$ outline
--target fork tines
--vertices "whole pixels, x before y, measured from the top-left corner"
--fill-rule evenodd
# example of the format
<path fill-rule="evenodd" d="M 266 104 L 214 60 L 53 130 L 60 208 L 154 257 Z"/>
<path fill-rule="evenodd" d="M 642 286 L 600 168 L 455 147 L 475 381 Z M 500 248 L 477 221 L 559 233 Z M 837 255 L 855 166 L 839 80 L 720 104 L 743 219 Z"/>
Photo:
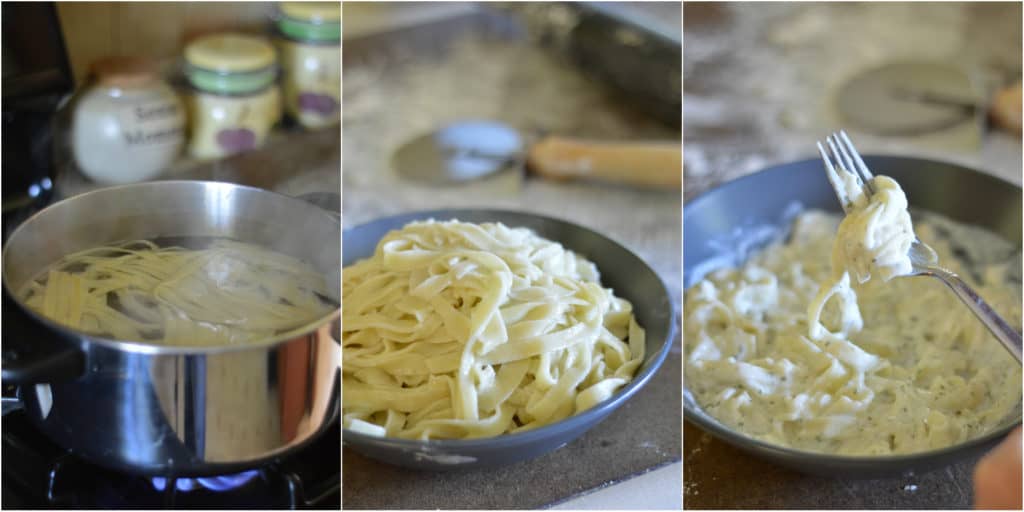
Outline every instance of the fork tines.
<path fill-rule="evenodd" d="M 847 210 L 850 204 L 850 199 L 845 193 L 845 188 L 838 172 L 848 172 L 854 175 L 863 186 L 865 192 L 869 197 L 875 192 L 871 182 L 873 175 L 866 165 L 845 131 L 841 130 L 828 136 L 825 145 L 818 141 L 817 146 L 823 160 L 829 180 L 844 210 Z"/>
<path fill-rule="evenodd" d="M 867 166 L 844 130 L 841 130 L 828 136 L 826 141 L 833 157 L 841 168 L 846 170 L 857 176 L 867 191 L 870 196 L 875 192 L 871 182 L 873 175 Z"/>

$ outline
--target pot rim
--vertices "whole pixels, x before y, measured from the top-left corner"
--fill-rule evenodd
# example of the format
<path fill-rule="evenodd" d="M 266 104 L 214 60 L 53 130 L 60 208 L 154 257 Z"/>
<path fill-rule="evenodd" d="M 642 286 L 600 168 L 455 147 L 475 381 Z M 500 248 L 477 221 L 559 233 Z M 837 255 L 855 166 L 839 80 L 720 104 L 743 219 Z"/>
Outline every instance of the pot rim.
<path fill-rule="evenodd" d="M 2 271 L 4 292 L 29 316 L 46 327 L 84 343 L 94 344 L 112 349 L 148 355 L 209 355 L 267 348 L 280 344 L 340 321 L 341 314 L 340 297 L 338 306 L 325 314 L 285 332 L 249 343 L 196 347 L 177 345 L 162 345 L 134 340 L 125 340 L 100 336 L 74 329 L 45 317 L 25 305 L 10 287 L 5 265 Z M 340 219 L 323 209 L 295 197 L 253 186 L 210 180 L 161 180 L 104 187 L 66 198 L 51 204 L 26 219 L 9 236 L 0 256 L 5 260 L 11 247 L 10 242 L 37 217 L 62 205 L 89 195 L 119 191 L 130 193 L 128 189 L 149 187 L 190 186 L 213 186 L 251 191 L 257 193 L 276 195 L 291 201 L 297 201 L 317 209 L 327 219 L 338 224 L 339 242 L 341 229 Z"/>

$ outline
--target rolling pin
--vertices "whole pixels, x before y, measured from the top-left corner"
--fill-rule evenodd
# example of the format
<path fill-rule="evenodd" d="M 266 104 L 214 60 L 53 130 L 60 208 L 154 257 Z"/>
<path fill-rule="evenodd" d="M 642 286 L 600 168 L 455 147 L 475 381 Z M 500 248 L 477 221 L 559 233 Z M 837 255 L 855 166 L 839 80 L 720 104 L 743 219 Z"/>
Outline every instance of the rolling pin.
<path fill-rule="evenodd" d="M 547 136 L 529 147 L 527 157 L 527 166 L 530 171 L 546 179 L 561 180 L 589 179 L 644 187 L 680 189 L 682 182 L 682 151 L 680 142 L 614 142 L 587 140 L 556 136 Z"/>

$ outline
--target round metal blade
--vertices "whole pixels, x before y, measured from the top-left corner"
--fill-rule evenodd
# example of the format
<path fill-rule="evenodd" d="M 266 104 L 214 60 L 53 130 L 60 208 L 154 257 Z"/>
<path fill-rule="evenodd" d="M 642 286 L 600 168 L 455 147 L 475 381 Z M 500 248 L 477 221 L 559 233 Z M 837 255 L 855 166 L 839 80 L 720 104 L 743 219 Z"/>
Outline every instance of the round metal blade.
<path fill-rule="evenodd" d="M 415 138 L 401 146 L 392 156 L 392 168 L 404 179 L 421 182 L 438 184 L 459 182 L 477 179 L 520 165 L 523 148 L 523 139 L 516 130 L 504 124 L 490 121 L 461 121 L 446 126 L 436 131 Z"/>

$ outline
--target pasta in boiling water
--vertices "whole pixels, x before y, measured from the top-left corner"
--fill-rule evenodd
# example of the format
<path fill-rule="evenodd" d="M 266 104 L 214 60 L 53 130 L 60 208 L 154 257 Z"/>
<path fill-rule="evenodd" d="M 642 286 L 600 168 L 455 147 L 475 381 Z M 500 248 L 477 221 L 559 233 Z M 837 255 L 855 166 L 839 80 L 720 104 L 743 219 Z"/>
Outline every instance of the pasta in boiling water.
<path fill-rule="evenodd" d="M 644 331 L 634 320 L 631 304 L 601 286 L 595 265 L 578 255 L 523 228 L 513 229 L 497 223 L 415 222 L 382 238 L 373 256 L 343 269 L 343 421 L 346 428 L 380 436 L 423 439 L 487 437 L 537 428 L 581 412 L 608 398 L 631 379 L 644 358 Z"/>
<path fill-rule="evenodd" d="M 136 241 L 90 249 L 66 256 L 24 287 L 20 295 L 27 305 L 48 318 L 74 329 L 111 338 L 165 345 L 210 346 L 258 341 L 307 324 L 326 314 L 334 308 L 323 276 L 302 261 L 251 245 L 224 239 L 215 239 L 205 248 L 162 247 L 152 241 Z"/>

